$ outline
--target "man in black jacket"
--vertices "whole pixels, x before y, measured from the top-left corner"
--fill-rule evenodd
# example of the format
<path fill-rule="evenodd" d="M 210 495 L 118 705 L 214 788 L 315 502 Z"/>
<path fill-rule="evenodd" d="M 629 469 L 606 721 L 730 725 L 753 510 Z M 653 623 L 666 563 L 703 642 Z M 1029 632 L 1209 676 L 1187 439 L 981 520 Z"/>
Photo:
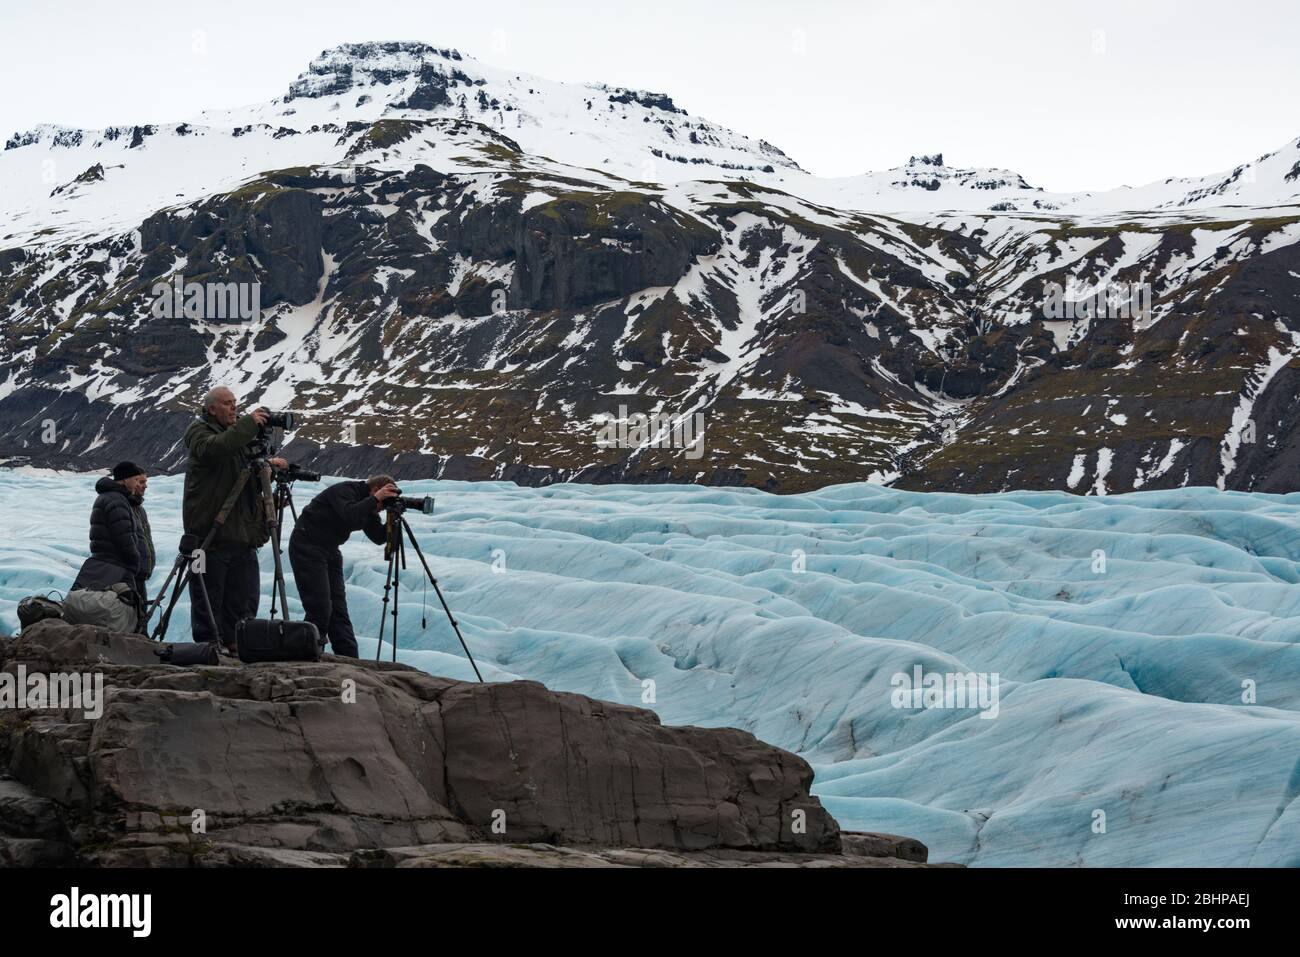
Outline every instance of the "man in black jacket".
<path fill-rule="evenodd" d="M 129 462 L 122 462 L 113 468 L 111 477 L 100 478 L 95 487 L 97 495 L 91 511 L 89 532 L 90 558 L 84 563 L 72 589 L 105 590 L 120 582 L 130 585 L 137 599 L 137 608 L 142 610 L 147 597 L 146 582 L 153 572 L 155 551 L 147 519 L 142 503 L 148 480 L 143 469 Z"/>
<path fill-rule="evenodd" d="M 315 624 L 322 639 L 328 641 L 335 655 L 357 657 L 358 648 L 347 607 L 340 546 L 356 531 L 363 531 L 371 541 L 381 545 L 386 541 L 384 524 L 378 516 L 385 502 L 399 493 L 393 479 L 386 475 L 375 475 L 364 481 L 341 482 L 322 491 L 306 506 L 297 520 L 289 544 L 289 558 L 306 620 Z"/>

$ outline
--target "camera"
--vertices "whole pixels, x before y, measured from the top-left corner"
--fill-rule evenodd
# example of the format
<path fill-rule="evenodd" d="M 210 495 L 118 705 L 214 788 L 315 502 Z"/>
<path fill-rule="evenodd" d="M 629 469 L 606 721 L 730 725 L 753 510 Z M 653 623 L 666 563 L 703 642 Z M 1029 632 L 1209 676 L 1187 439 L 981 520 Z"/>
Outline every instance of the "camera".
<path fill-rule="evenodd" d="M 282 476 L 282 480 L 290 482 L 296 481 L 313 482 L 319 482 L 322 478 L 321 473 L 307 469 L 297 464 L 291 463 L 288 468 L 276 473 L 278 477 Z"/>
<path fill-rule="evenodd" d="M 295 427 L 295 416 L 291 411 L 285 410 L 274 412 L 267 410 L 267 419 L 263 428 L 268 429 L 280 428 L 286 431 L 292 431 Z"/>
<path fill-rule="evenodd" d="M 247 446 L 247 455 L 254 460 L 273 456 L 277 449 L 274 433 L 276 428 L 291 432 L 296 426 L 295 414 L 286 410 L 275 412 L 267 411 L 266 422 L 258 426 L 257 436 Z M 299 476 L 305 481 L 319 481 L 319 474 L 315 480 Z"/>
<path fill-rule="evenodd" d="M 418 497 L 399 495 L 389 499 L 384 503 L 385 507 L 399 513 L 408 510 L 417 511 L 429 516 L 434 510 L 434 497 L 430 496 Z"/>

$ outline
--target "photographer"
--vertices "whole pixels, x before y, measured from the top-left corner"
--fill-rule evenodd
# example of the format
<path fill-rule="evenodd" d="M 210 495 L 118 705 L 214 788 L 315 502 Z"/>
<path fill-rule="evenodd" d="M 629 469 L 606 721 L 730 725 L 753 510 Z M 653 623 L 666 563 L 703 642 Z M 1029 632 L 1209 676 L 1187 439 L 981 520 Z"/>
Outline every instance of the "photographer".
<path fill-rule="evenodd" d="M 257 550 L 270 538 L 258 483 L 254 476 L 243 488 L 222 525 L 205 552 L 203 578 L 219 633 L 214 635 L 202 610 L 197 577 L 190 580 L 192 638 L 196 641 L 220 641 L 233 654 L 236 650 L 235 626 L 239 619 L 256 617 L 260 590 L 260 571 Z M 209 534 L 225 501 L 249 466 L 248 448 L 268 420 L 267 410 L 259 408 L 242 417 L 237 414 L 237 401 L 231 389 L 217 386 L 204 396 L 202 414 L 185 430 L 184 441 L 188 455 L 182 508 L 184 531 L 202 540 Z M 282 458 L 270 458 L 272 468 L 287 468 L 287 462 Z"/>
<path fill-rule="evenodd" d="M 89 525 L 90 558 L 84 563 L 71 590 L 105 591 L 120 583 L 130 587 L 137 616 L 133 629 L 140 628 L 146 596 L 146 583 L 154 569 L 155 551 L 147 516 L 142 503 L 148 480 L 143 469 L 129 462 L 122 462 L 115 466 L 110 477 L 101 478 L 95 485 L 96 498 L 92 506 Z"/>
<path fill-rule="evenodd" d="M 376 544 L 386 544 L 385 526 L 378 516 L 386 501 L 400 494 L 392 478 L 386 475 L 375 475 L 364 481 L 342 482 L 322 491 L 306 507 L 297 520 L 289 544 L 289 557 L 306 620 L 315 624 L 322 639 L 328 641 L 335 655 L 357 657 L 358 648 L 347 608 L 340 547 L 354 531 L 362 531 Z"/>

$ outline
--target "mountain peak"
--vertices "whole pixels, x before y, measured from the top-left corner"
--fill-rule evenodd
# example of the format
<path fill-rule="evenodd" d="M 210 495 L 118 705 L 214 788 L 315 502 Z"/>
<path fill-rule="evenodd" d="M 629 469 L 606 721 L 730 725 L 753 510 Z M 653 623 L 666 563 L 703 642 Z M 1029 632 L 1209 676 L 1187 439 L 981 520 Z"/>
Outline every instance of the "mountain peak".
<path fill-rule="evenodd" d="M 460 52 L 451 48 L 439 48 L 422 41 L 368 41 L 353 43 L 345 43 L 323 51 L 318 59 L 334 56 L 360 60 L 374 60 L 389 57 L 406 55 L 420 57 L 437 56 L 449 59 L 460 60 L 464 58 Z"/>
<path fill-rule="evenodd" d="M 308 64 L 307 70 L 292 82 L 284 98 L 286 102 L 298 98 L 339 95 L 357 87 L 392 84 L 422 74 L 446 72 L 437 68 L 448 61 L 459 62 L 465 59 L 459 51 L 451 48 L 437 48 L 427 43 L 415 41 L 385 41 L 377 42 L 347 43 L 325 50 Z"/>

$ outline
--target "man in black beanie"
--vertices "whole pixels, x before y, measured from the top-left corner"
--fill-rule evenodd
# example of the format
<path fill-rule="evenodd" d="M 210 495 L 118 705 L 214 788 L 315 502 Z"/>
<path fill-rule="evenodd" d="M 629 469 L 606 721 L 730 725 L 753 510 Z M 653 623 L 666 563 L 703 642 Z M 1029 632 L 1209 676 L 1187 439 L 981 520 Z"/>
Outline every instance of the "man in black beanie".
<path fill-rule="evenodd" d="M 89 539 L 91 555 L 83 566 L 72 589 L 105 590 L 120 582 L 130 585 L 135 593 L 138 608 L 142 613 L 147 599 L 146 584 L 155 567 L 155 550 L 147 515 L 142 503 L 148 480 L 144 470 L 130 462 L 121 462 L 113 468 L 111 476 L 100 478 L 95 487 L 97 494 L 90 517 Z"/>

